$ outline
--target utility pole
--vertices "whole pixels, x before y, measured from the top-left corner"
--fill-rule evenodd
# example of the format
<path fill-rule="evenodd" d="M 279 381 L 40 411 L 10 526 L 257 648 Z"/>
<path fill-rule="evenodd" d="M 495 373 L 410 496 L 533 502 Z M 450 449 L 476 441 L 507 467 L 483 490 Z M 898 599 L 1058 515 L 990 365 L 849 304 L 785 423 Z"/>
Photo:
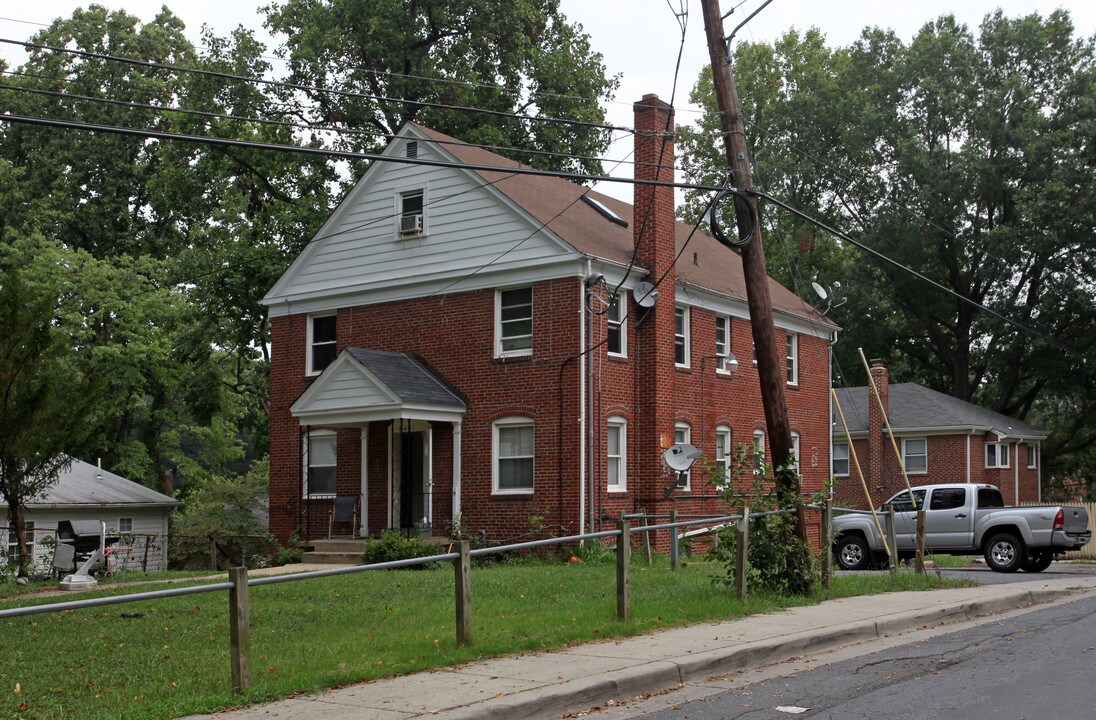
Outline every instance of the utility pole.
<path fill-rule="evenodd" d="M 756 199 L 747 193 L 735 194 L 736 221 L 740 239 L 750 238 L 750 242 L 740 249 L 758 368 L 762 401 L 765 411 L 768 440 L 773 456 L 778 495 L 783 503 L 794 496 L 796 504 L 796 533 L 802 540 L 807 540 L 799 477 L 787 466 L 792 448 L 785 393 L 786 371 L 779 354 L 772 317 L 772 306 Z M 749 155 L 736 86 L 731 70 L 730 50 L 723 33 L 722 16 L 718 0 L 701 0 L 702 9 L 718 104 L 721 113 L 726 152 L 732 186 L 741 191 L 748 191 L 752 185 Z"/>

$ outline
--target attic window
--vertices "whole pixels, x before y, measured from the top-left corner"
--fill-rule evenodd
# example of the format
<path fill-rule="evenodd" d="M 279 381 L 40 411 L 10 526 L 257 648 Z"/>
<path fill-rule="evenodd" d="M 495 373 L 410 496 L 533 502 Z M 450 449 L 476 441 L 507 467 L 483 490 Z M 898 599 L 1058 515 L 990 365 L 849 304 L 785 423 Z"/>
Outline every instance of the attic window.
<path fill-rule="evenodd" d="M 407 142 L 406 147 L 406 157 L 413 159 L 418 157 L 418 145 L 417 141 L 412 140 Z"/>
<path fill-rule="evenodd" d="M 610 221 L 623 227 L 628 227 L 630 224 L 598 200 L 593 198 L 588 194 L 583 194 L 582 200 L 599 212 L 603 216 Z"/>

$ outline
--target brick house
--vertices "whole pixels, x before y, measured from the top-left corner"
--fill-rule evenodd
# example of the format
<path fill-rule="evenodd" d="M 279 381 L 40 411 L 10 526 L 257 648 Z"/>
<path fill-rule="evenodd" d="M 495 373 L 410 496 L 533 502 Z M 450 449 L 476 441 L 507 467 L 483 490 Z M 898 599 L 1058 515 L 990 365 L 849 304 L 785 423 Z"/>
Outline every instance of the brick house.
<path fill-rule="evenodd" d="M 887 413 L 911 485 L 969 482 L 994 484 L 1001 490 L 1007 504 L 1040 501 L 1041 444 L 1047 434 L 1040 428 L 913 383 L 890 384 L 887 368 L 877 359 L 869 368 Z M 853 449 L 876 508 L 905 486 L 894 448 L 887 434 L 879 405 L 868 386 L 835 390 L 851 437 Z M 833 463 L 835 482 L 835 504 L 846 507 L 866 507 L 866 500 L 838 413 L 834 412 Z"/>
<path fill-rule="evenodd" d="M 572 534 L 598 528 L 621 511 L 705 513 L 724 509 L 720 496 L 695 473 L 678 479 L 662 462 L 663 451 L 675 442 L 690 442 L 712 459 L 725 462 L 733 443 L 767 445 L 740 257 L 705 234 L 675 220 L 673 187 L 636 184 L 633 206 L 558 178 L 488 169 L 520 167 L 514 161 L 415 124 L 406 125 L 383 152 L 393 161 L 374 163 L 266 297 L 272 327 L 270 524 L 277 539 L 318 537 L 328 530 L 328 511 L 336 497 L 355 497 L 357 534 L 367 536 L 389 529 L 444 535 L 445 524 L 459 517 L 465 528 L 501 542 L 538 533 Z M 790 291 L 771 281 L 775 325 L 786 342 L 789 413 L 805 490 L 819 489 L 829 476 L 829 341 L 837 328 Z M 635 104 L 637 178 L 670 182 L 673 175 L 672 109 L 652 94 Z"/>

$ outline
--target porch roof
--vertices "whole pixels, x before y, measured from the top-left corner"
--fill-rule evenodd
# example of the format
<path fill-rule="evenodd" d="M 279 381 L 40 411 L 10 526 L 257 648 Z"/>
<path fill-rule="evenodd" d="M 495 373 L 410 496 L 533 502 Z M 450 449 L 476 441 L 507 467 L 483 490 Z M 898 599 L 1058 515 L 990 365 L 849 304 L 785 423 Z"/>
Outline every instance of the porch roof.
<path fill-rule="evenodd" d="M 291 413 L 304 425 L 325 425 L 358 426 L 373 421 L 396 419 L 421 420 L 436 422 L 456 422 L 462 419 L 467 407 L 466 397 L 456 388 L 426 365 L 422 359 L 408 353 L 354 348 L 347 348 L 325 369 L 291 407 Z"/>

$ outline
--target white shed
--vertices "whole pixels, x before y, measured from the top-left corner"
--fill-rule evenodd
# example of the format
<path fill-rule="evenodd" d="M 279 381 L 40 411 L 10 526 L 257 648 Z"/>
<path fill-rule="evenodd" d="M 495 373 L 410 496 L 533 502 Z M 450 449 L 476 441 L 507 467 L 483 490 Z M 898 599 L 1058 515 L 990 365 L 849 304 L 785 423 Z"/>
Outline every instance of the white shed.
<path fill-rule="evenodd" d="M 166 571 L 170 512 L 181 504 L 168 496 L 88 463 L 73 458 L 71 465 L 61 473 L 57 483 L 26 506 L 27 541 L 32 544 L 33 572 L 47 571 L 52 560 L 52 549 L 42 541 L 55 536 L 58 522 L 65 520 L 99 520 L 107 524 L 108 533 L 122 536 L 113 558 L 131 570 L 152 571 Z M 5 539 L 8 556 L 13 557 L 16 552 L 15 528 L 6 528 L 1 537 Z M 0 523 L 7 526 L 7 506 L 0 500 Z"/>

